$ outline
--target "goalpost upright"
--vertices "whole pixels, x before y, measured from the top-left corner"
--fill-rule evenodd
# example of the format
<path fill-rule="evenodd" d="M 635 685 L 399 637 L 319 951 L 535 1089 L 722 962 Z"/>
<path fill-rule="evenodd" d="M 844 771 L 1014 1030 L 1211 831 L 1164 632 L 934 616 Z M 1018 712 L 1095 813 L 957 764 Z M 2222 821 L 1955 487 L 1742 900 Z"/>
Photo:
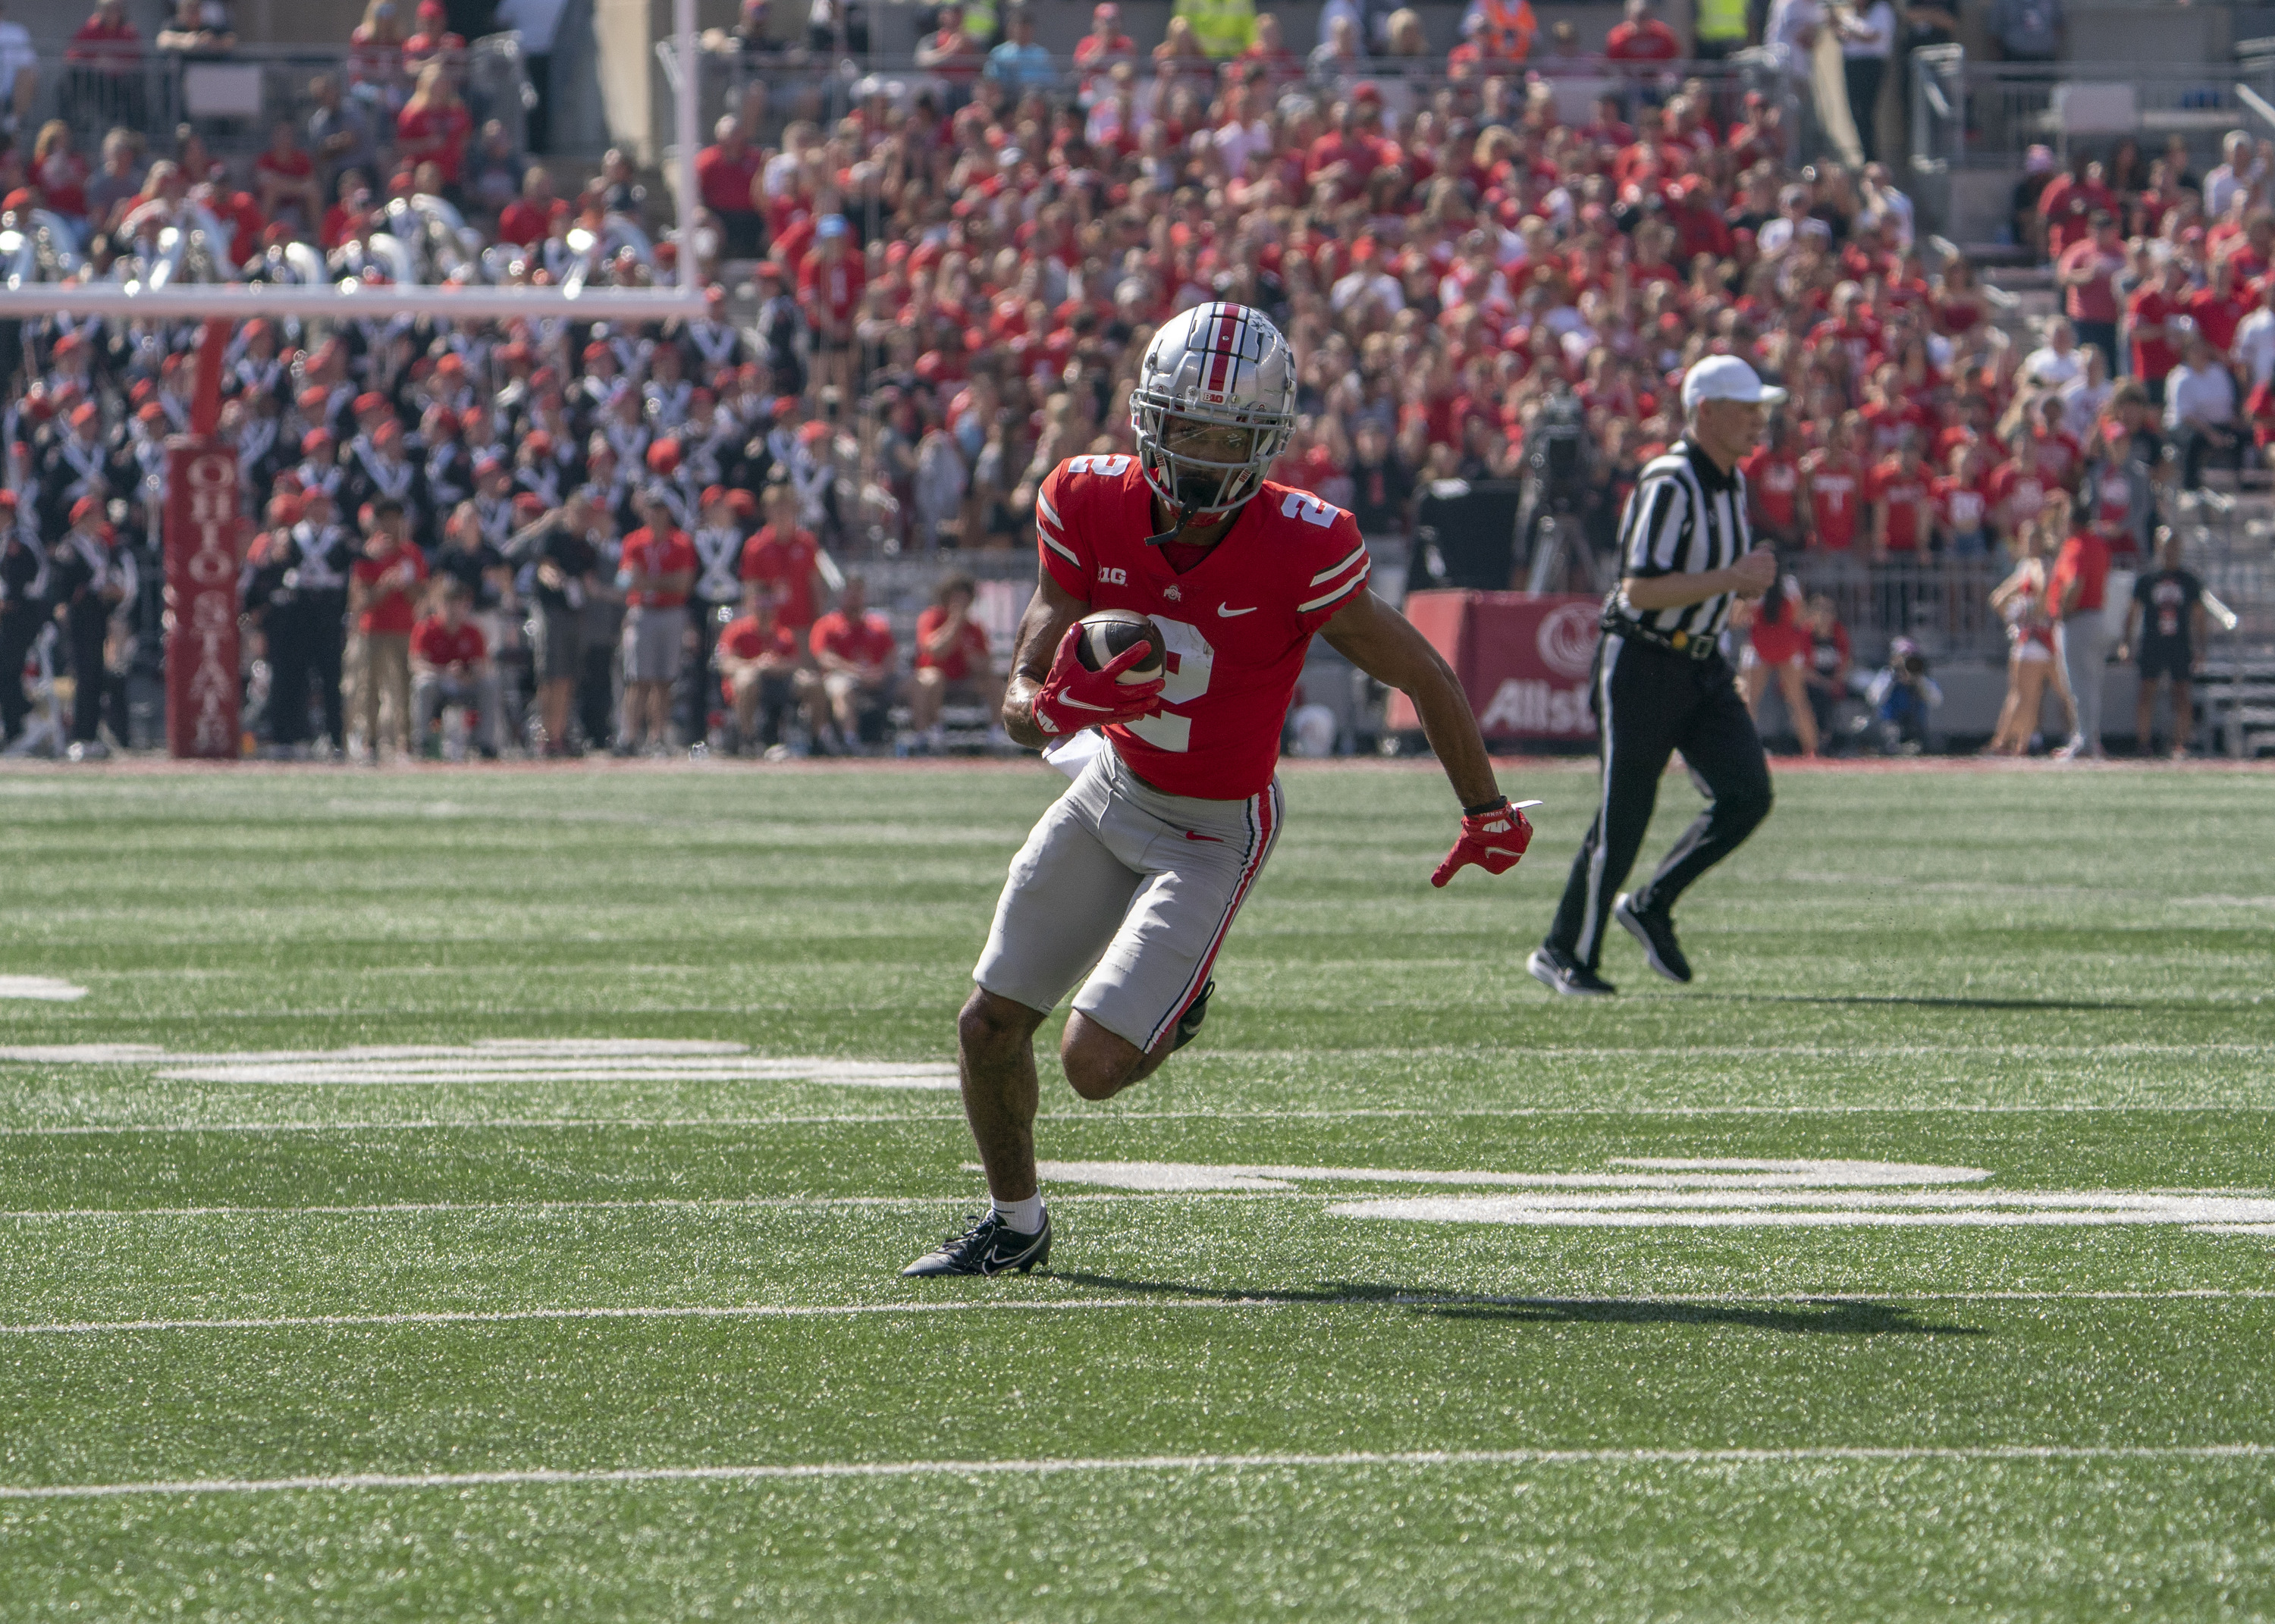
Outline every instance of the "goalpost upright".
<path fill-rule="evenodd" d="M 223 359 L 231 333 L 255 317 L 326 322 L 374 318 L 480 321 L 543 319 L 597 322 L 698 319 L 706 313 L 704 290 L 691 277 L 699 90 L 694 0 L 674 0 L 674 49 L 682 70 L 675 111 L 673 169 L 682 282 L 671 288 L 369 285 L 352 280 L 324 286 L 167 282 L 0 285 L 0 320 L 33 321 L 63 315 L 112 321 L 195 321 L 201 323 L 189 430 L 167 441 L 167 494 L 162 517 L 165 615 L 166 734 L 170 755 L 183 759 L 236 759 L 239 746 L 238 578 L 250 528 L 242 518 L 236 450 L 216 436 Z"/>

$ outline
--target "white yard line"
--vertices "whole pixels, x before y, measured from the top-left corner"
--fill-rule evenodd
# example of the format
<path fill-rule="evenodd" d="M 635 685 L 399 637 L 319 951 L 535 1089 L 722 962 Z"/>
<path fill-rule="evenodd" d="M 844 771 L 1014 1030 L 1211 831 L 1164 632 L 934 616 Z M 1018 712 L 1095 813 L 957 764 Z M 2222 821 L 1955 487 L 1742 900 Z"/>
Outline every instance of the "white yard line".
<path fill-rule="evenodd" d="M 713 1211 L 795 1207 L 822 1209 L 848 1207 L 970 1209 L 981 1204 L 981 1197 L 968 1192 L 962 1195 L 843 1196 L 799 1194 L 730 1197 L 666 1197 L 537 1201 L 415 1202 L 277 1206 L 225 1205 L 172 1207 L 88 1209 L 22 1209 L 0 1212 L 0 1221 L 125 1220 L 222 1217 L 385 1216 L 446 1213 L 547 1213 L 557 1212 L 675 1210 Z M 1052 1205 L 1191 1200 L 1232 1201 L 1326 1199 L 1324 1196 L 1296 1191 L 1208 1191 L 1200 1197 L 1188 1191 L 1123 1191 L 1052 1195 Z"/>
<path fill-rule="evenodd" d="M 1659 1466 L 1746 1467 L 1850 1463 L 2253 1461 L 2275 1456 L 2275 1445 L 2237 1443 L 2198 1446 L 2020 1446 L 1745 1448 L 1525 1449 L 1451 1451 L 1221 1454 L 1054 1459 L 826 1462 L 574 1469 L 549 1469 L 427 1474 L 357 1473 L 268 1478 L 219 1478 L 0 1487 L 0 1500 L 93 1499 L 139 1495 L 238 1495 L 303 1492 L 455 1490 L 494 1486 L 595 1485 L 862 1478 L 1038 1477 L 1073 1473 L 1175 1473 L 1394 1468 L 1457 1469 L 1476 1467 Z"/>
<path fill-rule="evenodd" d="M 2251 1302 L 2275 1299 L 2275 1288 L 2188 1288 L 2166 1290 L 1967 1291 L 1804 1294 L 1662 1294 L 1553 1295 L 1407 1293 L 1304 1296 L 1273 1295 L 1182 1297 L 1160 1295 L 997 1301 L 984 1299 L 850 1304 L 651 1305 L 409 1311 L 384 1313 L 62 1321 L 0 1325 L 0 1338 L 178 1333 L 501 1325 L 535 1322 L 802 1319 L 964 1312 L 1077 1312 L 1122 1309 L 1200 1311 L 1361 1308 L 1408 1310 L 1489 1307 L 1561 1310 L 1646 1307 L 1825 1307 L 1892 1306 L 1916 1303 Z"/>
<path fill-rule="evenodd" d="M 87 988 L 57 978 L 11 974 L 0 976 L 0 999 L 26 1000 L 42 1001 L 75 1001 L 87 996 Z"/>
<path fill-rule="evenodd" d="M 2145 1100 L 2138 1103 L 1804 1105 L 1658 1105 L 1506 1107 L 1198 1107 L 1188 1110 L 1044 1111 L 1037 1120 L 1047 1124 L 1115 1122 L 1405 1120 L 1764 1116 L 1795 1116 L 2142 1114 L 2160 1115 L 2275 1112 L 2275 1091 L 2265 1102 Z M 961 1114 L 951 1106 L 936 1112 L 659 1118 L 631 1117 L 358 1120 L 329 1122 L 101 1122 L 0 1126 L 0 1138 L 142 1134 L 252 1134 L 441 1130 L 662 1129 L 961 1122 Z"/>

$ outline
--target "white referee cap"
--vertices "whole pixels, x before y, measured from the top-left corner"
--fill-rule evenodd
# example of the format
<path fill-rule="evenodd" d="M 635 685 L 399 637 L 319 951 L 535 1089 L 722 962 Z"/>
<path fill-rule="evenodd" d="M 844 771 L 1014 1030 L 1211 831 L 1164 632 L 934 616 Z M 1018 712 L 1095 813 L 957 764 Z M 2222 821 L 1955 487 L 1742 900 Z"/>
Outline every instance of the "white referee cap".
<path fill-rule="evenodd" d="M 1704 400 L 1729 400 L 1750 404 L 1778 404 L 1788 398 L 1786 389 L 1765 384 L 1752 367 L 1740 358 L 1730 355 L 1715 355 L 1702 360 L 1690 368 L 1682 385 L 1681 399 L 1687 414 Z"/>

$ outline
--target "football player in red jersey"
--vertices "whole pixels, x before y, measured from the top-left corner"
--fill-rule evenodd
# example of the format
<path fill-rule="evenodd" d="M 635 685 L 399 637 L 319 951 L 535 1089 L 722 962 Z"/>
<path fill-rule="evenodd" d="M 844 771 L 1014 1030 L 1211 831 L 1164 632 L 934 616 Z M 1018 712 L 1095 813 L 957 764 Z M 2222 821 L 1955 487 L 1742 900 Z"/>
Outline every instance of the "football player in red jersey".
<path fill-rule="evenodd" d="M 1035 510 L 1042 570 L 1019 631 L 1002 720 L 1015 740 L 1042 747 L 1095 726 L 1105 740 L 1014 858 L 957 1031 L 963 1099 L 992 1195 L 991 1208 L 903 1273 L 918 1276 L 1023 1272 L 1047 1261 L 1053 1234 L 1039 1189 L 1032 1129 L 1039 1088 L 1031 1039 L 1052 1007 L 1076 992 L 1059 1053 L 1069 1082 L 1082 1098 L 1100 1101 L 1146 1076 L 1201 1026 L 1216 953 L 1278 837 L 1283 806 L 1274 775 L 1283 720 L 1315 633 L 1375 679 L 1409 693 L 1463 811 L 1461 837 L 1432 879 L 1441 887 L 1464 865 L 1501 873 L 1523 856 L 1531 827 L 1499 790 L 1476 721 L 1450 667 L 1410 624 L 1364 589 L 1372 565 L 1350 514 L 1262 477 L 1294 428 L 1294 355 L 1276 327 L 1254 309 L 1216 302 L 1172 316 L 1153 339 L 1130 398 L 1138 454 L 1077 456 L 1043 480 Z M 1147 652 L 1140 646 L 1094 672 L 1077 658 L 1080 617 L 1109 608 L 1150 615 L 1168 644 L 1166 676 L 1138 684 L 1120 680 Z"/>

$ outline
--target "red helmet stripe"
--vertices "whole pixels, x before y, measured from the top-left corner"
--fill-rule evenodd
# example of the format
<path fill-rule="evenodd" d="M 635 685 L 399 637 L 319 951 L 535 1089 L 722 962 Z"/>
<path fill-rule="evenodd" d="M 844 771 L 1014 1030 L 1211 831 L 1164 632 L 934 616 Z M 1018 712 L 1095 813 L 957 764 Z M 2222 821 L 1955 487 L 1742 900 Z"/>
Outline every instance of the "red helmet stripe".
<path fill-rule="evenodd" d="M 1237 325 L 1236 313 L 1240 308 L 1228 303 L 1217 306 L 1218 318 L 1216 331 L 1212 341 L 1212 347 L 1215 353 L 1207 387 L 1212 393 L 1221 392 L 1224 389 L 1227 372 L 1234 355 L 1233 337 Z"/>

